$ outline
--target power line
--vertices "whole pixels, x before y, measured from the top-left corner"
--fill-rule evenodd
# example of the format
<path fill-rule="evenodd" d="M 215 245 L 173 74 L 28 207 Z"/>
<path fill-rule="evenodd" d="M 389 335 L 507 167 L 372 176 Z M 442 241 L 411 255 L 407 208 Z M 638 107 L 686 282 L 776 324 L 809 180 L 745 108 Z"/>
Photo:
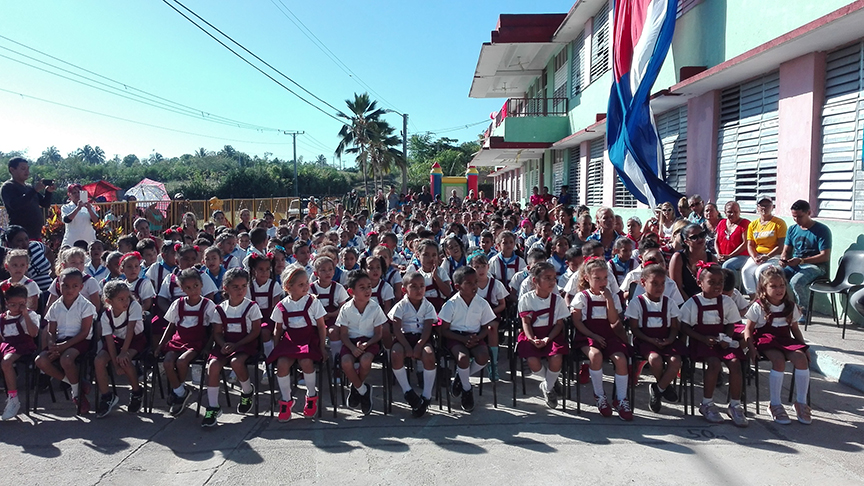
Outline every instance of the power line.
<path fill-rule="evenodd" d="M 483 124 L 489 123 L 489 120 L 483 120 L 478 122 L 462 125 L 455 126 L 446 128 L 437 129 L 425 131 L 421 133 L 437 134 L 449 132 L 456 131 L 469 128 L 475 126 Z"/>
<path fill-rule="evenodd" d="M 347 125 L 344 121 L 306 99 L 274 78 L 234 50 L 175 7 L 166 0 L 161 0 L 167 5 L 199 29 L 231 52 L 236 56 L 310 106 L 330 117 L 342 124 Z M 340 111 L 332 105 L 323 100 L 283 73 L 275 68 L 229 36 L 211 24 L 177 0 L 172 0 L 211 28 L 215 30 L 248 53 L 311 96 L 334 110 L 338 113 Z"/>
<path fill-rule="evenodd" d="M 291 22 L 338 67 L 347 75 L 363 87 L 367 89 L 392 108 L 394 112 L 401 115 L 400 111 L 390 102 L 372 88 L 369 84 L 364 81 L 330 49 L 308 28 L 297 15 L 292 12 L 282 0 L 278 0 L 278 4 L 273 0 L 270 2 Z M 285 11 L 289 12 L 286 15 Z"/>
<path fill-rule="evenodd" d="M 84 72 L 119 85 L 113 86 L 99 81 L 28 55 L 0 45 L 0 48 L 59 70 L 131 96 L 135 96 L 147 101 L 150 106 L 160 107 L 150 103 L 155 103 L 169 107 L 171 111 L 178 110 L 185 111 L 196 118 L 200 118 L 212 122 L 218 120 L 226 124 L 244 128 L 268 131 L 281 131 L 280 129 L 262 126 L 239 121 L 180 103 L 146 91 L 87 69 L 49 54 L 4 36 L 0 35 L 2 39 L 35 52 Z M 69 79 L 61 75 L 23 62 L 13 58 L 6 58 L 62 78 Z M 98 88 L 70 78 L 70 80 L 98 89 Z M 146 96 L 140 95 L 129 91 L 139 92 Z M 111 94 L 117 95 L 117 93 L 106 91 Z M 146 95 L 155 99 L 148 99 Z"/>
<path fill-rule="evenodd" d="M 233 139 L 202 134 L 175 129 L 129 119 L 95 111 L 33 96 L 1 88 L 0 92 L 3 92 L 38 101 L 74 110 L 88 113 L 135 124 L 172 132 L 226 141 L 242 143 L 270 145 L 290 145 L 290 143 L 270 142 L 253 141 Z"/>

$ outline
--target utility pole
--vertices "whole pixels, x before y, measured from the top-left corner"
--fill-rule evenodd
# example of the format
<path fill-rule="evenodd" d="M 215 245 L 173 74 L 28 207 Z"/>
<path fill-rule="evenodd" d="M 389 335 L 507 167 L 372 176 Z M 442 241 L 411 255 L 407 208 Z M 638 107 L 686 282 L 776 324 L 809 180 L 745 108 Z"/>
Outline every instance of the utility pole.
<path fill-rule="evenodd" d="M 298 182 L 297 169 L 296 136 L 299 134 L 304 134 L 304 131 L 284 131 L 283 133 L 287 135 L 292 135 L 293 141 L 293 149 L 294 171 L 294 182 L 293 180 L 294 196 L 295 198 L 299 197 L 298 194 Z"/>
<path fill-rule="evenodd" d="M 407 143 L 407 135 L 408 117 L 408 113 L 402 115 L 403 119 L 402 143 L 403 151 L 403 156 L 406 166 L 408 162 Z M 402 186 L 400 192 L 405 193 L 407 192 L 407 187 Z M 403 180 L 403 184 L 406 182 Z"/>

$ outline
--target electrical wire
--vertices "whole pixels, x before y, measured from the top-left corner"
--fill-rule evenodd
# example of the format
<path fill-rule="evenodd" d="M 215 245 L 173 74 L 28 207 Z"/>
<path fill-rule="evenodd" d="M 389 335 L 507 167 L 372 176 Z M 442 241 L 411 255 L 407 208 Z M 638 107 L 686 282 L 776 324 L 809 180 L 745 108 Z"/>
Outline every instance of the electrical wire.
<path fill-rule="evenodd" d="M 167 5 L 199 29 L 231 52 L 236 56 L 310 106 L 342 124 L 347 125 L 346 123 L 335 115 L 326 111 L 317 105 L 311 102 L 277 80 L 230 47 L 178 9 L 167 0 L 161 0 Z M 338 113 L 342 113 L 337 108 L 323 100 L 283 73 L 275 68 L 229 36 L 208 22 L 196 13 L 177 0 L 172 0 L 177 4 L 242 49 L 270 68 L 311 96 L 329 107 Z"/>
<path fill-rule="evenodd" d="M 457 131 L 479 125 L 489 123 L 489 120 L 483 120 L 478 122 L 462 125 L 452 127 L 430 130 L 423 131 L 422 133 L 435 134 L 445 133 L 455 131 Z"/>

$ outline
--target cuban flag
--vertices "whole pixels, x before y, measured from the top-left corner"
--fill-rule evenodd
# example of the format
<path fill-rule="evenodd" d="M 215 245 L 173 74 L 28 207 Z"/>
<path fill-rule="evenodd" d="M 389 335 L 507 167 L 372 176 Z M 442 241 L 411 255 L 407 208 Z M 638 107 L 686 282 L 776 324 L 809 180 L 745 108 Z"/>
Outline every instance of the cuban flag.
<path fill-rule="evenodd" d="M 653 208 L 664 202 L 670 202 L 674 205 L 682 195 L 665 183 L 658 174 L 663 174 L 664 162 L 663 147 L 655 124 L 649 101 L 651 90 L 671 44 L 676 18 L 678 0 L 615 0 L 613 14 L 613 68 L 614 80 L 610 95 L 607 114 L 607 141 L 610 160 L 627 189 L 641 202 Z"/>

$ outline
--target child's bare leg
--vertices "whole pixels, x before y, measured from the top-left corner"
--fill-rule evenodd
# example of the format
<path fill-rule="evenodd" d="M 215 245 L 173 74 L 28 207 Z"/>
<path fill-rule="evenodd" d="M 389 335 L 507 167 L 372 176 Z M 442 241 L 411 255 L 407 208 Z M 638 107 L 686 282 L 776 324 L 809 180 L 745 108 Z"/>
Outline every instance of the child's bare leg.
<path fill-rule="evenodd" d="M 676 355 L 669 358 L 666 367 L 666 369 L 658 383 L 660 388 L 665 390 L 676 378 L 681 368 L 682 363 L 680 357 Z"/>
<path fill-rule="evenodd" d="M 436 359 L 434 350 L 431 346 L 427 344 L 423 349 L 422 358 L 423 364 L 425 370 L 436 370 Z"/>
<path fill-rule="evenodd" d="M 615 370 L 616 375 L 628 375 L 629 377 L 627 358 L 621 353 L 614 353 L 611 357 Z"/>
<path fill-rule="evenodd" d="M 498 320 L 493 320 L 489 325 L 489 332 L 487 336 L 488 345 L 491 347 L 495 347 L 499 346 L 499 324 Z"/>
<path fill-rule="evenodd" d="M 191 362 L 196 356 L 198 352 L 194 350 L 187 350 L 178 358 L 176 362 L 177 374 L 178 379 L 182 385 L 187 379 L 189 369 Z"/>
<path fill-rule="evenodd" d="M 662 357 L 657 353 L 651 352 L 648 357 L 648 363 L 652 374 L 655 378 L 658 385 L 662 388 L 666 387 L 660 384 L 661 380 L 663 376 L 664 368 L 664 361 Z"/>
<path fill-rule="evenodd" d="M 231 358 L 230 364 L 231 368 L 234 372 L 239 382 L 245 382 L 250 379 L 248 369 L 246 363 L 249 357 L 247 354 L 238 354 Z"/>
<path fill-rule="evenodd" d="M 128 352 L 130 362 L 122 371 L 126 376 L 131 387 L 132 391 L 137 393 L 140 389 L 140 385 L 138 379 L 138 374 L 136 369 L 131 360 L 136 356 L 137 352 L 131 348 Z"/>
<path fill-rule="evenodd" d="M 108 367 L 111 361 L 109 353 L 103 349 L 97 355 L 94 361 L 94 365 L 97 385 L 100 394 L 104 395 L 109 393 L 109 382 Z"/>
<path fill-rule="evenodd" d="M 479 366 L 485 366 L 489 361 L 489 349 L 486 345 L 481 343 L 471 349 L 471 354 L 474 358 L 475 363 Z"/>
<path fill-rule="evenodd" d="M 719 359 L 715 357 L 711 357 L 707 359 L 707 369 L 704 374 L 703 383 L 703 397 L 709 400 L 713 399 L 713 396 L 721 369 L 721 363 Z"/>
<path fill-rule="evenodd" d="M 398 370 L 403 368 L 404 364 L 404 350 L 402 345 L 398 342 L 393 342 L 391 349 L 391 362 L 393 370 Z"/>
<path fill-rule="evenodd" d="M 381 326 L 382 330 L 382 343 L 385 349 L 391 349 L 394 343 L 392 335 L 391 326 L 389 322 L 386 322 Z"/>
<path fill-rule="evenodd" d="M 39 354 L 35 361 L 37 367 L 47 375 L 57 380 L 63 380 L 65 377 L 65 373 L 54 365 L 52 360 L 48 356 L 48 351 L 44 351 Z"/>
<path fill-rule="evenodd" d="M 359 378 L 361 383 L 365 383 L 367 377 L 371 370 L 372 362 L 374 357 L 371 353 L 366 352 L 360 357 L 360 361 Z"/>
<path fill-rule="evenodd" d="M 354 367 L 355 359 L 353 355 L 347 354 L 342 356 L 342 361 L 341 361 L 343 372 L 346 378 L 352 385 L 356 389 L 361 387 L 363 383 Z"/>
<path fill-rule="evenodd" d="M 225 360 L 211 359 L 207 366 L 207 387 L 219 387 L 219 384 L 221 376 L 221 372 L 224 366 Z"/>
<path fill-rule="evenodd" d="M 17 392 L 17 374 L 15 370 L 15 363 L 21 356 L 17 354 L 8 354 L 3 357 L 2 364 L 2 369 L 6 385 L 7 392 Z"/>
<path fill-rule="evenodd" d="M 540 359 L 535 357 L 528 357 L 527 360 L 528 366 L 530 370 L 534 373 L 538 373 L 541 369 L 542 368 L 542 364 Z"/>
<path fill-rule="evenodd" d="M 740 359 L 734 358 L 726 363 L 729 373 L 729 390 L 730 400 L 740 400 L 743 386 L 743 378 Z"/>
<path fill-rule="evenodd" d="M 177 373 L 176 366 L 178 355 L 176 351 L 168 351 L 164 356 L 163 363 L 163 367 L 168 383 L 173 390 L 179 387 L 181 383 Z"/>
<path fill-rule="evenodd" d="M 549 371 L 557 373 L 561 371 L 563 364 L 563 355 L 555 355 L 547 358 L 547 363 Z"/>
<path fill-rule="evenodd" d="M 67 348 L 62 354 L 60 358 L 60 364 L 64 371 L 66 379 L 73 385 L 78 384 L 79 379 L 78 372 L 78 367 L 75 362 L 80 353 L 77 349 Z"/>

